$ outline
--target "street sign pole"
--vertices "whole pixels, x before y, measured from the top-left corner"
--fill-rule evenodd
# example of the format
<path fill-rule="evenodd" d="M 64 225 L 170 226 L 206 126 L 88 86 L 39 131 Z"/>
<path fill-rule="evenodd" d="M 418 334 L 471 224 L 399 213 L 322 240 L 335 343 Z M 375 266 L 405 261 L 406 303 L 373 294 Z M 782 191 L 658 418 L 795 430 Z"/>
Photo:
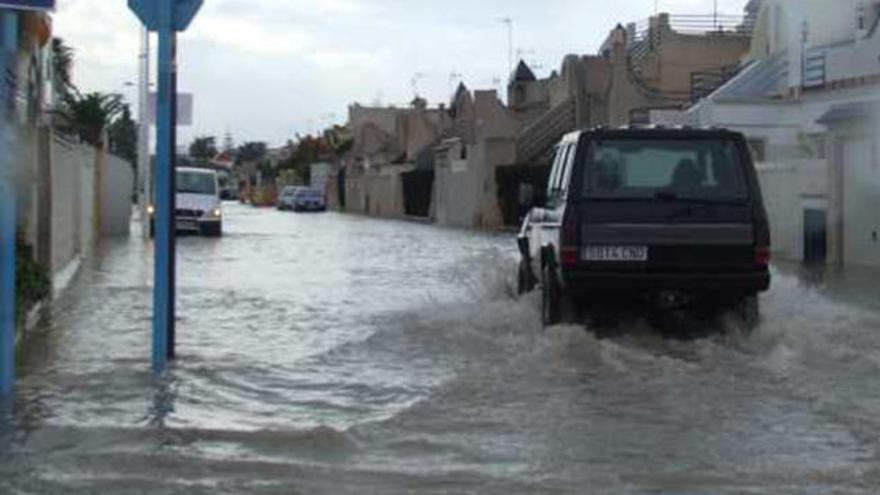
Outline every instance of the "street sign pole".
<path fill-rule="evenodd" d="M 12 11 L 0 9 L 0 29 L 2 33 L 0 41 L 0 85 L 0 399 L 10 397 L 13 391 L 15 368 L 14 362 L 15 354 L 16 314 L 15 308 L 16 216 L 16 193 L 14 185 L 14 154 L 11 146 L 11 102 L 10 87 L 6 78 L 7 68 L 12 64 L 17 49 L 18 31 L 18 14 Z"/>
<path fill-rule="evenodd" d="M 185 30 L 202 5 L 202 0 L 129 0 L 129 7 L 137 15 L 148 30 L 158 32 L 159 44 L 158 50 L 157 133 L 155 179 L 155 234 L 154 299 L 152 365 L 154 373 L 160 374 L 165 371 L 169 359 L 175 358 L 176 243 L 175 238 L 175 188 L 176 176 L 174 166 L 176 150 L 176 32 Z"/>
<path fill-rule="evenodd" d="M 173 15 L 173 6 L 171 0 L 162 0 L 158 2 L 159 16 L 159 46 L 157 112 L 157 142 L 155 179 L 156 196 L 155 221 L 154 310 L 153 352 L 152 357 L 153 369 L 155 373 L 161 373 L 165 370 L 170 351 L 169 340 L 171 330 L 174 325 L 175 302 L 173 297 L 175 244 L 173 223 L 175 216 L 172 204 L 174 195 L 172 190 L 173 160 L 173 135 L 175 131 L 171 106 L 172 95 L 173 37 L 172 29 Z"/>

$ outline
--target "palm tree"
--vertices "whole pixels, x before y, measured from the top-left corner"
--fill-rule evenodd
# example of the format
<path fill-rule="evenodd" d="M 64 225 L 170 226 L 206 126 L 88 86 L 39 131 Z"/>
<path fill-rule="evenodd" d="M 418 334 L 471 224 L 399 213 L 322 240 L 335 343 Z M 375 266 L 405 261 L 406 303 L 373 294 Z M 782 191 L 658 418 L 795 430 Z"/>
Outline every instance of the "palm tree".
<path fill-rule="evenodd" d="M 53 85 L 56 91 L 60 96 L 62 100 L 70 94 L 74 87 L 72 79 L 72 71 L 74 59 L 74 50 L 63 41 L 65 40 L 55 37 L 52 41 L 52 63 L 54 75 Z"/>
<path fill-rule="evenodd" d="M 54 113 L 60 118 L 62 130 L 79 136 L 81 140 L 101 149 L 105 148 L 104 136 L 109 127 L 123 111 L 125 107 L 121 95 L 94 92 L 82 95 L 74 87 L 74 91 L 64 97 L 60 106 Z"/>

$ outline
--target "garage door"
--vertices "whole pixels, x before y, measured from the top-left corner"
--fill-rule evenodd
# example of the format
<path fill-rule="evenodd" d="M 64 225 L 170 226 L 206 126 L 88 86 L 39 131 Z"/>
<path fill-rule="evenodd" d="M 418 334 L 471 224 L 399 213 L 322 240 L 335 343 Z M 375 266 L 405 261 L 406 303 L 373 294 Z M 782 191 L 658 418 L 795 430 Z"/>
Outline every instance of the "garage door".
<path fill-rule="evenodd" d="M 880 266 L 880 213 L 880 171 L 876 149 L 872 149 L 873 142 L 867 138 L 848 140 L 844 147 L 843 165 L 844 171 L 844 255 L 846 264 Z"/>

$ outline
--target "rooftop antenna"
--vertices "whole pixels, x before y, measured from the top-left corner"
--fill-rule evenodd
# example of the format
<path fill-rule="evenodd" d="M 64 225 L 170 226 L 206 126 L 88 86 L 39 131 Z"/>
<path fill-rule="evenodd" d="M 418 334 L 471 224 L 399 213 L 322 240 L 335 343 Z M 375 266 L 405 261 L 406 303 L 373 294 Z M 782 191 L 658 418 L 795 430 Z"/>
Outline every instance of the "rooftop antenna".
<path fill-rule="evenodd" d="M 499 21 L 507 26 L 508 34 L 508 74 L 513 74 L 513 19 L 510 17 L 506 17 L 501 19 Z"/>
<path fill-rule="evenodd" d="M 419 97 L 418 84 L 420 80 L 425 78 L 428 76 L 425 74 L 420 72 L 416 72 L 413 76 L 411 80 L 411 85 L 414 99 Z"/>
<path fill-rule="evenodd" d="M 718 0 L 714 0 L 713 19 L 715 30 L 717 31 L 719 30 L 718 21 Z"/>

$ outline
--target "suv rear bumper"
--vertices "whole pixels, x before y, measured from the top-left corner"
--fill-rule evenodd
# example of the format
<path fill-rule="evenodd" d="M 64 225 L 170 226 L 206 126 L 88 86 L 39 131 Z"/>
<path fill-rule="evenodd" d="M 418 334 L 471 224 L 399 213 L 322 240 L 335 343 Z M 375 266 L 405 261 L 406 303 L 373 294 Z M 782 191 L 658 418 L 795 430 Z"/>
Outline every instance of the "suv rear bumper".
<path fill-rule="evenodd" d="M 643 273 L 621 272 L 595 272 L 581 271 L 564 273 L 563 277 L 568 290 L 575 292 L 593 293 L 610 291 L 619 292 L 645 292 L 668 291 L 726 293 L 752 294 L 767 291 L 770 287 L 771 278 L 768 270 L 740 273 Z"/>

